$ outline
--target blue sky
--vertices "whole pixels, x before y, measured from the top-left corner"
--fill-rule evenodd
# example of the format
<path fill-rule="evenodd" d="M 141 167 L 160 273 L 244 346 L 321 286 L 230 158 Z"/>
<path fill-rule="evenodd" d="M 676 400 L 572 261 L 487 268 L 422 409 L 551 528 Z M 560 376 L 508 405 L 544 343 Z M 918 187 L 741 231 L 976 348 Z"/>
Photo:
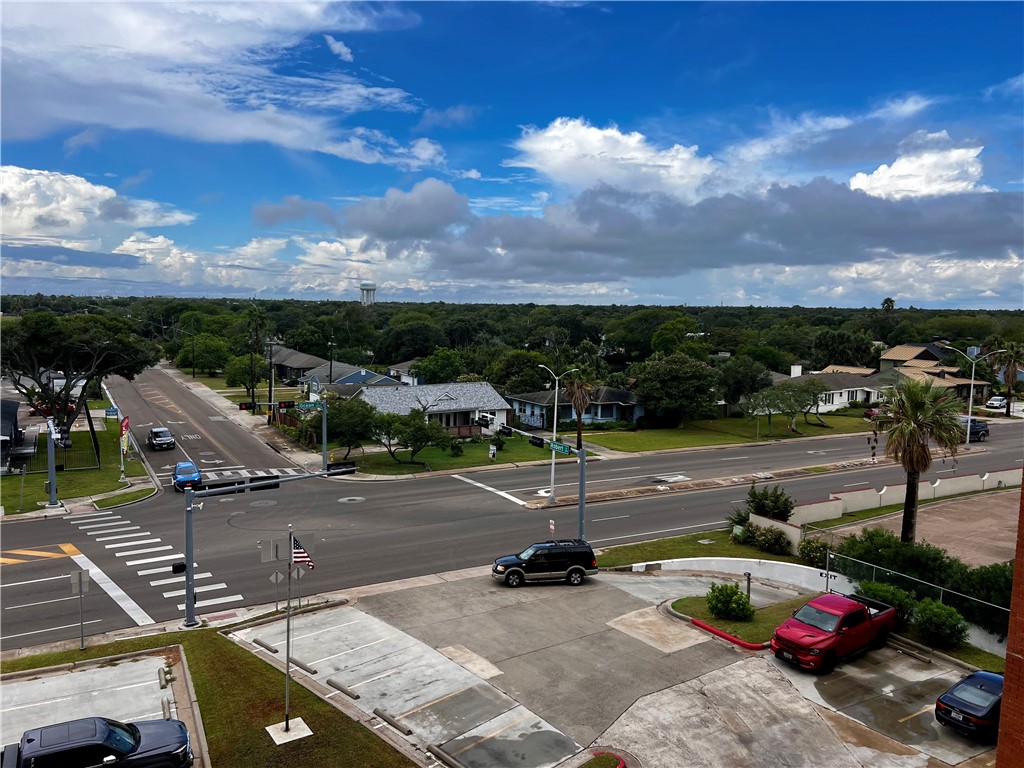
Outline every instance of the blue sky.
<path fill-rule="evenodd" d="M 309 3 L 5 2 L 2 19 L 2 274 L 3 292 L 357 299 L 360 281 L 376 282 L 378 300 L 595 304 L 877 306 L 888 296 L 900 306 L 1019 309 L 1024 301 L 1024 3 Z"/>

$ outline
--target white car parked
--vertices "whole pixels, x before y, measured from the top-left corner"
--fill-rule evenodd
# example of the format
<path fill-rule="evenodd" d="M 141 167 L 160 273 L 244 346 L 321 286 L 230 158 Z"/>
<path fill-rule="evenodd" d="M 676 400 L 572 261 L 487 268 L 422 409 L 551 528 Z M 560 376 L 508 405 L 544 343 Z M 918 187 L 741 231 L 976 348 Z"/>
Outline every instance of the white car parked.
<path fill-rule="evenodd" d="M 995 409 L 1004 409 L 1006 405 L 1007 401 L 1006 397 L 1000 396 L 994 396 L 987 401 L 986 408 Z"/>

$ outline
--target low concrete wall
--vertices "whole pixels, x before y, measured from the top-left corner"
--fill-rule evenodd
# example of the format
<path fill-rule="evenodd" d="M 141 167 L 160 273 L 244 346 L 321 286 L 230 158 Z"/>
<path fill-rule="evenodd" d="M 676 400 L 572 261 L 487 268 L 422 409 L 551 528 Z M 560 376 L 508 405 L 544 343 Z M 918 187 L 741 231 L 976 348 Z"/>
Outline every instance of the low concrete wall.
<path fill-rule="evenodd" d="M 851 491 L 843 491 L 830 494 L 832 498 L 842 503 L 842 512 L 850 512 L 881 507 L 881 492 L 873 488 L 868 488 Z"/>
<path fill-rule="evenodd" d="M 828 591 L 824 570 L 801 565 L 770 560 L 731 558 L 687 558 L 650 563 L 639 563 L 632 566 L 632 571 L 641 571 L 657 569 L 676 571 L 716 572 L 733 574 L 741 578 L 745 572 L 750 572 L 754 578 L 775 581 L 800 587 L 812 591 Z M 833 573 L 830 580 L 832 590 L 848 593 L 853 591 L 853 584 L 843 576 Z"/>
<path fill-rule="evenodd" d="M 800 525 L 838 518 L 845 512 L 843 499 L 834 499 L 829 501 L 815 503 L 796 506 L 789 522 L 796 525 Z"/>
<path fill-rule="evenodd" d="M 1008 487 L 1021 485 L 1022 479 L 1022 472 L 1018 469 L 1012 469 L 983 474 L 981 477 L 983 488 L 987 490 L 1002 487 Z"/>
<path fill-rule="evenodd" d="M 963 493 L 983 490 L 983 484 L 980 476 L 947 477 L 941 478 L 935 481 L 933 485 L 933 498 L 938 498 Z"/>

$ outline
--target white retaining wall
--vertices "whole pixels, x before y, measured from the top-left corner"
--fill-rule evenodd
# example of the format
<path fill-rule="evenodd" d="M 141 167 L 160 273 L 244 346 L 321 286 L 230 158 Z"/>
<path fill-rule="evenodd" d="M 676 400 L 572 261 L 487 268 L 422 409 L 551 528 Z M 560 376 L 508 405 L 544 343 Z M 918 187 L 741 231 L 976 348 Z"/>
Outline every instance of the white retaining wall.
<path fill-rule="evenodd" d="M 690 558 L 662 561 L 658 563 L 639 563 L 632 566 L 632 571 L 645 571 L 658 564 L 663 571 L 692 571 L 730 573 L 742 578 L 745 573 L 749 572 L 756 578 L 775 581 L 796 586 L 813 591 L 827 591 L 829 587 L 826 583 L 824 570 L 801 565 L 771 560 L 735 558 L 707 558 Z M 847 593 L 854 591 L 854 584 L 840 574 L 830 573 L 831 590 Z"/>
<path fill-rule="evenodd" d="M 940 478 L 933 483 L 923 482 L 919 484 L 919 501 L 926 501 L 964 493 L 1021 485 L 1022 470 L 1012 469 L 983 474 Z M 893 504 L 902 504 L 905 498 L 906 485 L 884 486 L 879 490 L 871 488 L 831 493 L 831 501 L 841 503 L 841 511 L 833 516 Z M 829 518 L 817 516 L 829 508 L 823 507 L 829 501 L 816 504 L 796 506 L 791 521 L 801 524 L 815 522 Z M 805 514 L 804 508 L 809 508 Z"/>

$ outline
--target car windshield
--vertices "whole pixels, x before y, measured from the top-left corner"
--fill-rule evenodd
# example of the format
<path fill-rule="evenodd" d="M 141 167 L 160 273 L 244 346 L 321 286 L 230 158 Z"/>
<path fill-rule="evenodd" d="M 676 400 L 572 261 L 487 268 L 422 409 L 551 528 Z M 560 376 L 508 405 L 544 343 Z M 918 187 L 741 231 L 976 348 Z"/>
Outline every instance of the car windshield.
<path fill-rule="evenodd" d="M 521 560 L 527 560 L 535 553 L 536 549 L 532 546 L 522 552 L 517 555 Z"/>
<path fill-rule="evenodd" d="M 152 433 L 155 437 L 159 438 L 168 437 L 170 434 L 169 430 L 164 428 L 159 429 L 154 429 Z"/>
<path fill-rule="evenodd" d="M 957 698 L 972 705 L 986 709 L 998 699 L 998 695 L 973 685 L 966 681 L 962 681 L 953 688 L 949 693 Z"/>
<path fill-rule="evenodd" d="M 186 462 L 178 465 L 177 469 L 177 473 L 181 475 L 188 475 L 197 474 L 198 471 L 194 464 Z"/>
<path fill-rule="evenodd" d="M 805 605 L 794 614 L 794 618 L 803 623 L 826 632 L 834 632 L 839 620 L 839 616 L 813 607 L 809 605 Z"/>
<path fill-rule="evenodd" d="M 111 720 L 105 720 L 109 730 L 104 739 L 104 744 L 112 749 L 117 753 L 124 754 L 131 752 L 136 748 L 139 738 L 138 728 L 130 724 L 126 724 Z"/>

